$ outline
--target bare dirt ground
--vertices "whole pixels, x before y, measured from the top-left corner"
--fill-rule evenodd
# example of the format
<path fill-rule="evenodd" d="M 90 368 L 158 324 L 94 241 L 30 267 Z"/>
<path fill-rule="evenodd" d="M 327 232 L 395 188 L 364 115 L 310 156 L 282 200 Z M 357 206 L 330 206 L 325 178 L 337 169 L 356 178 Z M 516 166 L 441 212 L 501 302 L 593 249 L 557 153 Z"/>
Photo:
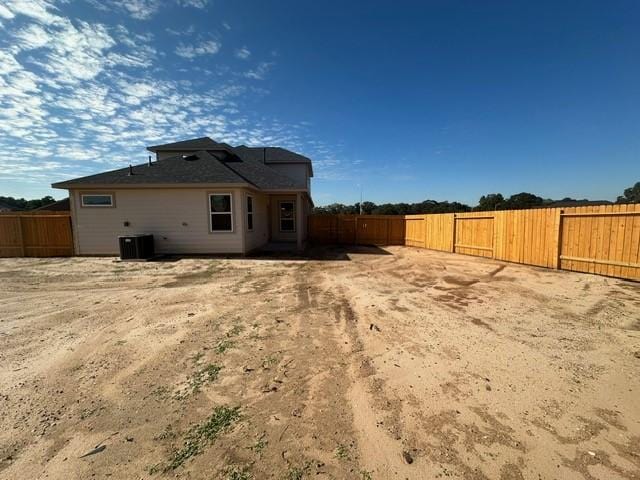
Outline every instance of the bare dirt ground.
<path fill-rule="evenodd" d="M 247 480 L 322 478 L 345 479 L 640 479 L 640 284 L 590 275 L 553 271 L 404 247 L 385 249 L 317 249 L 311 259 L 188 259 L 150 263 L 119 263 L 110 258 L 2 259 L 0 267 L 0 477 L 5 479 L 167 478 Z"/>

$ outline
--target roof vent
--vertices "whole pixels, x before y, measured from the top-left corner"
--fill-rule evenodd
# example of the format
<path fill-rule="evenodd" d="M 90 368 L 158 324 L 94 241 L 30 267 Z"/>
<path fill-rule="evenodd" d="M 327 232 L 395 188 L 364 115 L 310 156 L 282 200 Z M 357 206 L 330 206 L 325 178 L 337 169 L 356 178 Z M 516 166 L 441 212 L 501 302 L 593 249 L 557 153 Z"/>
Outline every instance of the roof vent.
<path fill-rule="evenodd" d="M 188 161 L 194 161 L 199 159 L 199 157 L 195 154 L 191 154 L 189 155 L 184 155 L 182 156 L 183 160 Z"/>

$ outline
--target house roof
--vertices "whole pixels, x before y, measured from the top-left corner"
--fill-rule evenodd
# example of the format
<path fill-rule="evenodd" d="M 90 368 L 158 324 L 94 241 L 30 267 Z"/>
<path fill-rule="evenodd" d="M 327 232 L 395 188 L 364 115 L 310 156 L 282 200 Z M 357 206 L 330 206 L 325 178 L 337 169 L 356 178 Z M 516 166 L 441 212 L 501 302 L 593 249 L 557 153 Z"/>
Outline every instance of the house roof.
<path fill-rule="evenodd" d="M 161 151 L 197 151 L 201 150 L 230 149 L 232 148 L 228 144 L 216 142 L 207 136 L 198 138 L 175 142 L 151 146 L 147 147 L 147 150 L 154 152 Z"/>
<path fill-rule="evenodd" d="M 0 202 L 0 212 L 5 212 L 19 210 L 14 207 L 9 205 L 2 202 Z"/>
<path fill-rule="evenodd" d="M 119 169 L 53 184 L 53 188 L 67 188 L 74 186 L 111 185 L 196 184 L 220 184 L 247 185 L 266 190 L 289 190 L 298 188 L 293 180 L 264 164 L 248 156 L 241 156 L 222 150 L 200 150 L 186 156 L 181 154 L 153 162 Z"/>
<path fill-rule="evenodd" d="M 35 210 L 46 211 L 70 211 L 70 200 L 68 197 L 61 200 L 54 202 L 53 203 L 36 208 Z"/>
<path fill-rule="evenodd" d="M 167 151 L 186 152 L 203 150 L 212 151 L 224 151 L 242 158 L 249 158 L 266 164 L 285 163 L 303 163 L 308 165 L 313 177 L 312 164 L 310 158 L 280 147 L 250 147 L 243 145 L 233 147 L 225 143 L 216 142 L 209 137 L 202 137 L 188 140 L 170 143 L 151 146 L 146 149 L 152 152 Z"/>

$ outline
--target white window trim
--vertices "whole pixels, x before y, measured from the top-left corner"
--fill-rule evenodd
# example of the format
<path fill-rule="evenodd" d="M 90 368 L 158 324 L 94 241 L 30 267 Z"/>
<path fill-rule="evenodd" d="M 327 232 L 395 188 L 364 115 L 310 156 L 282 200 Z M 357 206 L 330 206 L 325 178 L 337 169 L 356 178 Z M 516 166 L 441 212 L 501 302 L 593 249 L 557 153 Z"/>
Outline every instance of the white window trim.
<path fill-rule="evenodd" d="M 109 193 L 80 193 L 81 201 L 81 206 L 84 208 L 114 208 L 114 198 L 113 194 Z M 110 197 L 110 204 L 106 205 L 86 204 L 83 198 L 93 196 Z"/>
<path fill-rule="evenodd" d="M 208 194 L 209 225 L 209 232 L 215 234 L 234 233 L 233 194 L 229 192 L 214 192 Z M 230 212 L 212 212 L 211 199 L 214 196 L 230 196 Z M 231 215 L 231 230 L 213 230 L 212 221 L 212 215 Z"/>
<path fill-rule="evenodd" d="M 247 226 L 247 231 L 249 231 L 250 232 L 254 230 L 253 223 L 255 219 L 254 212 L 254 197 L 251 195 L 247 195 L 246 198 L 246 204 Z M 251 216 L 252 221 L 252 225 L 250 229 L 249 224 L 249 216 Z M 251 199 L 251 211 L 249 211 L 249 199 Z"/>
<path fill-rule="evenodd" d="M 297 223 L 296 219 L 297 213 L 297 209 L 296 200 L 279 200 L 278 205 L 278 224 L 280 233 L 297 233 Z M 293 206 L 293 216 L 291 220 L 293 221 L 293 230 L 282 230 L 282 203 L 291 203 Z"/>

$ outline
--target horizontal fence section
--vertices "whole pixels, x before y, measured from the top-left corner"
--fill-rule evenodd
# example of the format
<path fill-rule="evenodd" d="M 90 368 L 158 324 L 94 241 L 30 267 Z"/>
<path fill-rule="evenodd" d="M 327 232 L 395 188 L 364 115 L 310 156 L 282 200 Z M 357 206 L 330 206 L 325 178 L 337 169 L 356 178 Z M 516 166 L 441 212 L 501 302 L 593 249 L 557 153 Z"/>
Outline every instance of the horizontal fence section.
<path fill-rule="evenodd" d="M 47 213 L 26 213 L 0 214 L 0 257 L 43 257 L 70 256 L 74 253 L 70 214 L 65 212 Z"/>
<path fill-rule="evenodd" d="M 640 280 L 640 204 L 624 204 L 563 208 L 548 208 L 521 210 L 396 216 L 312 215 L 309 221 L 309 239 L 315 243 L 403 245 L 484 257 L 511 262 L 550 268 L 557 268 L 630 279 Z"/>

